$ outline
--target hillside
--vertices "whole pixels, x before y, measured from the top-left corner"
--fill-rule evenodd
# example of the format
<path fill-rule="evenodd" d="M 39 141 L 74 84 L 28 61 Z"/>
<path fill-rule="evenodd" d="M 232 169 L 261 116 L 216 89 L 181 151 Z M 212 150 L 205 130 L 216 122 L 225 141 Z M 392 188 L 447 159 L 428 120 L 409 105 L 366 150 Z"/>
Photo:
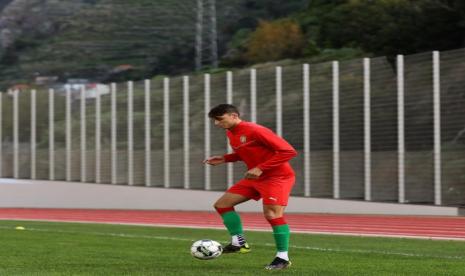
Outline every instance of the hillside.
<path fill-rule="evenodd" d="M 62 83 L 71 78 L 83 78 L 101 82 L 117 82 L 130 79 L 135 80 L 161 75 L 178 75 L 194 72 L 197 13 L 197 1 L 161 0 L 0 0 L 0 91 L 4 91 L 13 84 L 30 83 L 38 76 L 57 76 Z M 221 67 L 230 68 L 249 67 L 258 63 L 277 62 L 285 60 L 295 63 L 304 60 L 312 63 L 333 60 L 344 60 L 368 56 L 386 56 L 391 63 L 396 54 L 410 54 L 435 50 L 443 51 L 463 47 L 465 28 L 465 4 L 458 0 L 447 1 L 437 0 L 388 0 L 384 1 L 352 0 L 329 1 L 317 0 L 232 0 L 216 2 L 218 55 Z M 209 70 L 209 30 L 207 26 L 210 0 L 202 0 L 204 16 L 204 57 L 202 69 Z"/>
<path fill-rule="evenodd" d="M 13 82 L 28 81 L 39 75 L 57 75 L 62 79 L 73 77 L 85 77 L 103 81 L 118 80 L 117 76 L 110 75 L 115 66 L 127 64 L 133 69 L 130 78 L 135 79 L 157 74 L 178 73 L 184 71 L 191 71 L 194 67 L 194 57 L 196 10 L 196 1 L 144 0 L 127 1 L 121 0 L 80 0 L 76 1 L 36 0 L 14 0 L 6 6 L 0 15 L 2 58 L 0 62 L 0 72 L 4 77 L 0 83 L 2 90 Z M 295 7 L 275 1 L 261 1 L 233 0 L 226 3 L 216 4 L 219 54 L 224 53 L 227 43 L 238 28 L 245 26 L 253 27 L 259 18 L 273 18 L 301 7 L 307 1 L 299 0 L 288 1 L 301 4 Z M 281 6 L 287 6 L 289 10 L 276 10 Z M 205 0 L 205 11 L 208 6 Z"/>

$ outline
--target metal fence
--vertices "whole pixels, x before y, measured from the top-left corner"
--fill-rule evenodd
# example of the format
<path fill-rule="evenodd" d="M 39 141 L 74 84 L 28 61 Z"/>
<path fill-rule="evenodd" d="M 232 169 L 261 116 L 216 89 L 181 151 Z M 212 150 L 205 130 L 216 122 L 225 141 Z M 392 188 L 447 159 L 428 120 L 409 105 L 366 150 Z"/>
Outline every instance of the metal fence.
<path fill-rule="evenodd" d="M 407 56 L 399 55 L 395 61 L 384 57 L 346 61 L 239 70 L 234 72 L 154 79 L 138 82 L 111 84 L 109 93 L 88 97 L 84 88 L 79 91 L 69 89 L 60 93 L 51 89 L 0 95 L 1 177 L 60 180 L 187 189 L 224 190 L 243 176 L 246 167 L 239 163 L 216 167 L 203 166 L 202 159 L 230 151 L 223 129 L 214 128 L 206 115 L 210 108 L 220 103 L 231 103 L 238 106 L 244 119 L 264 125 L 288 140 L 300 153 L 291 162 L 297 173 L 297 180 L 292 194 L 298 196 L 443 205 L 465 205 L 465 48 L 453 51 L 426 53 Z"/>

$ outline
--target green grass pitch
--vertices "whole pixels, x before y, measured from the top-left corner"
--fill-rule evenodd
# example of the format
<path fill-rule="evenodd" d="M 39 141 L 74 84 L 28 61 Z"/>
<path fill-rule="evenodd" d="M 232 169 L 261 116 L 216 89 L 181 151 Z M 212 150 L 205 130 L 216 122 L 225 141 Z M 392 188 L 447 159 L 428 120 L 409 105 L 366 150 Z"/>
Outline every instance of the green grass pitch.
<path fill-rule="evenodd" d="M 0 275 L 168 275 L 267 275 L 272 274 L 295 275 L 465 275 L 465 242 L 457 241 L 437 241 L 427 240 L 299 234 L 292 234 L 290 253 L 293 265 L 285 271 L 273 272 L 266 271 L 262 268 L 274 258 L 275 250 L 271 232 L 246 232 L 246 236 L 252 248 L 252 253 L 223 255 L 216 259 L 207 261 L 195 260 L 190 254 L 190 245 L 195 240 L 206 238 L 213 239 L 224 243 L 229 239 L 226 231 L 217 230 L 136 226 L 120 225 L 36 222 L 26 221 L 0 221 Z M 15 226 L 23 226 L 26 230 L 16 230 Z"/>

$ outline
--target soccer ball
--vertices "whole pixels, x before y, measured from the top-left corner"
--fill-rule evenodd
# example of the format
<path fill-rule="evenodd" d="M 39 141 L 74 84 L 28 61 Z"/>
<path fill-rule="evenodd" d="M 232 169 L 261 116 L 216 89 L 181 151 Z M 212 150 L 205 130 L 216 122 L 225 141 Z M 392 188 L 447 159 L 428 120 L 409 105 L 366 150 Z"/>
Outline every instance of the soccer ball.
<path fill-rule="evenodd" d="M 208 260 L 213 259 L 219 257 L 222 253 L 223 249 L 221 245 L 221 244 L 216 241 L 206 239 L 202 240 L 199 240 L 193 243 L 191 247 L 191 255 L 196 258 L 199 259 L 204 260 Z"/>

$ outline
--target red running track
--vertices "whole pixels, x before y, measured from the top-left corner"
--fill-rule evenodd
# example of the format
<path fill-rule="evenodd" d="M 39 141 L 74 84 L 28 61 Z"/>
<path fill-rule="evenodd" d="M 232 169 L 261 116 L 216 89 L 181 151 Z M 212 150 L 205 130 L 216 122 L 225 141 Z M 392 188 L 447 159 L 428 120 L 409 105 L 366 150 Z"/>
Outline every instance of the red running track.
<path fill-rule="evenodd" d="M 293 232 L 332 234 L 366 236 L 383 236 L 437 239 L 465 240 L 465 217 L 438 217 L 363 215 L 302 214 L 287 214 L 286 219 Z M 111 210 L 69 209 L 0 209 L 0 220 L 28 220 L 101 223 L 185 227 L 206 228 L 224 228 L 220 216 L 213 212 L 179 211 Z M 246 230 L 261 230 L 270 231 L 270 226 L 260 213 L 240 213 Z"/>

